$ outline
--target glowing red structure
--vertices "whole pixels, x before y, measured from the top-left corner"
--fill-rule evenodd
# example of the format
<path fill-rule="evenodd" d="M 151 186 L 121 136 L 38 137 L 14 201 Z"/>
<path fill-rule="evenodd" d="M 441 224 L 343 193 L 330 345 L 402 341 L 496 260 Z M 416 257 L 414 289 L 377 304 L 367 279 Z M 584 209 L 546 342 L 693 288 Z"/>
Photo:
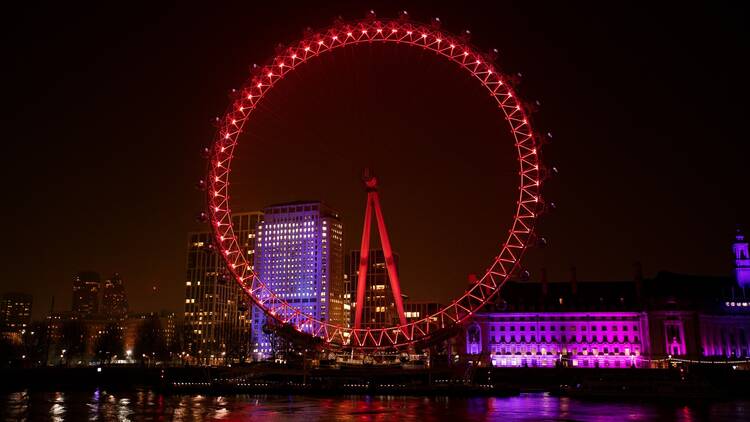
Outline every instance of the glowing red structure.
<path fill-rule="evenodd" d="M 312 34 L 282 50 L 264 66 L 255 70 L 247 84 L 239 90 L 239 94 L 220 123 L 217 137 L 209 151 L 209 168 L 207 186 L 210 220 L 218 247 L 232 275 L 254 302 L 279 322 L 290 324 L 322 338 L 330 345 L 342 345 L 365 349 L 389 348 L 406 345 L 425 339 L 464 321 L 496 295 L 503 284 L 519 267 L 520 260 L 533 234 L 534 223 L 540 208 L 540 167 L 537 140 L 520 101 L 508 83 L 508 78 L 485 56 L 461 38 L 441 31 L 437 26 L 414 23 L 405 18 L 390 20 L 379 20 L 371 16 L 359 22 L 335 24 L 329 28 Z M 372 328 L 352 328 L 314 319 L 277 296 L 252 270 L 232 229 L 229 186 L 230 166 L 244 126 L 267 93 L 290 73 L 321 55 L 339 50 L 345 46 L 367 46 L 373 42 L 426 50 L 456 65 L 481 84 L 496 103 L 501 116 L 507 121 L 515 143 L 519 168 L 519 189 L 516 210 L 509 233 L 484 275 L 463 294 L 439 312 L 410 323 L 394 327 Z"/>
<path fill-rule="evenodd" d="M 360 260 L 359 264 L 354 330 L 360 329 L 364 306 L 368 263 L 372 213 L 374 208 L 380 237 L 386 263 L 387 271 L 401 327 L 407 327 L 397 270 L 387 230 L 380 205 L 377 187 L 377 178 L 366 170 L 364 180 L 367 191 L 367 198 L 364 225 L 360 251 Z"/>

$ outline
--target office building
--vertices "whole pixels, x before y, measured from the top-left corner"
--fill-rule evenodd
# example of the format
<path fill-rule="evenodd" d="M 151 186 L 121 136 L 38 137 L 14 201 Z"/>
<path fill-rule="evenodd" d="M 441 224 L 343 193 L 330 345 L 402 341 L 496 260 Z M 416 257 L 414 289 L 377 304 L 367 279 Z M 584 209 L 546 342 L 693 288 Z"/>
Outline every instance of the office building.
<path fill-rule="evenodd" d="M 33 299 L 31 295 L 20 293 L 10 293 L 3 294 L 0 300 L 0 331 L 16 333 L 22 333 L 28 327 L 31 322 L 31 314 Z"/>
<path fill-rule="evenodd" d="M 119 274 L 115 273 L 112 277 L 104 281 L 102 291 L 102 314 L 105 319 L 121 319 L 126 317 L 129 309 L 123 281 Z"/>
<path fill-rule="evenodd" d="M 251 345 L 251 336 L 247 297 L 238 284 L 225 269 L 225 264 L 214 246 L 214 240 L 212 232 L 189 233 L 185 295 L 184 321 L 186 326 L 189 346 L 187 352 L 197 361 L 203 363 L 223 362 L 230 358 L 241 358 L 249 354 Z M 263 214 L 259 212 L 234 213 L 232 220 L 235 234 L 252 266 L 255 258 L 255 228 L 263 220 Z"/>
<path fill-rule="evenodd" d="M 73 284 L 72 311 L 78 316 L 84 318 L 93 316 L 99 314 L 99 300 L 101 285 L 100 274 L 90 271 L 82 271 L 74 275 Z"/>
<path fill-rule="evenodd" d="M 264 209 L 264 222 L 258 226 L 255 267 L 259 277 L 275 293 L 292 305 L 317 319 L 337 324 L 345 324 L 343 300 L 344 288 L 343 265 L 343 230 L 340 214 L 318 200 L 274 205 Z M 267 358 L 272 352 L 271 338 L 263 330 L 267 318 L 259 308 L 253 306 L 253 336 L 255 343 L 254 352 L 257 358 Z"/>
<path fill-rule="evenodd" d="M 384 252 L 380 249 L 371 249 L 368 254 L 368 259 L 366 279 L 366 286 L 362 318 L 362 328 L 379 328 L 398 325 L 399 320 L 387 270 Z M 351 251 L 347 260 L 347 290 L 345 295 L 350 306 L 350 314 L 348 319 L 353 323 L 356 310 L 357 287 L 360 259 L 360 250 Z M 394 254 L 394 261 L 398 270 L 399 258 L 398 254 Z"/>

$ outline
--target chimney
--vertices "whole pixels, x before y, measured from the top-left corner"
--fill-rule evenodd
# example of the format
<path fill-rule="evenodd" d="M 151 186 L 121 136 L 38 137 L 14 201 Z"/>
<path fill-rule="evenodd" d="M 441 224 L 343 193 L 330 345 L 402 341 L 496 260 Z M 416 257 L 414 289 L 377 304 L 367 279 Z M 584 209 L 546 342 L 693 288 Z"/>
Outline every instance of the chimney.
<path fill-rule="evenodd" d="M 543 297 L 548 295 L 548 287 L 549 289 L 548 282 L 548 276 L 547 269 L 542 267 L 541 272 L 542 293 Z"/>
<path fill-rule="evenodd" d="M 570 272 L 571 270 L 571 279 L 570 277 L 571 289 L 572 295 L 577 295 L 577 270 L 575 266 L 572 266 Z"/>

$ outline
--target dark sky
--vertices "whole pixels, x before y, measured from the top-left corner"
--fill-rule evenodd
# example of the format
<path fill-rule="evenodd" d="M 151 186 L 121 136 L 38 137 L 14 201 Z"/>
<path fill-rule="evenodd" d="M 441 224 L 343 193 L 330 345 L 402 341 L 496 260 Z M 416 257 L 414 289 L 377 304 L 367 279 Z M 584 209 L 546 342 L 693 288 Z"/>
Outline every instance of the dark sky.
<path fill-rule="evenodd" d="M 748 12 L 732 4 L 680 2 L 675 6 L 508 2 L 397 3 L 305 2 L 283 8 L 267 2 L 178 5 L 136 6 L 130 3 L 89 5 L 62 2 L 3 12 L 3 178 L 6 182 L 0 290 L 28 291 L 36 296 L 35 317 L 44 314 L 53 295 L 58 309 L 69 309 L 71 275 L 80 268 L 122 274 L 134 310 L 180 309 L 183 301 L 186 232 L 200 228 L 192 218 L 204 205 L 193 185 L 205 170 L 198 150 L 213 138 L 212 120 L 229 105 L 228 92 L 246 82 L 248 66 L 268 60 L 277 44 L 297 40 L 305 27 L 327 27 L 336 15 L 358 20 L 370 6 L 386 18 L 405 8 L 416 21 L 440 17 L 447 32 L 472 31 L 472 42 L 484 50 L 499 49 L 498 68 L 523 75 L 519 93 L 526 99 L 543 103 L 533 120 L 540 131 L 552 131 L 555 140 L 545 150 L 545 161 L 560 168 L 560 176 L 546 185 L 546 196 L 557 203 L 559 211 L 544 218 L 540 231 L 550 237 L 550 249 L 530 251 L 526 264 L 534 275 L 545 265 L 555 279 L 567 278 L 570 265 L 577 265 L 580 280 L 631 278 L 633 261 L 642 261 L 648 275 L 662 269 L 691 273 L 726 274 L 731 270 L 730 244 L 735 225 L 748 222 L 747 160 Z M 365 197 L 358 180 L 362 167 L 372 166 L 382 179 L 382 202 L 395 249 L 400 253 L 404 291 L 413 297 L 447 300 L 464 287 L 466 274 L 485 269 L 510 221 L 515 195 L 515 162 L 505 124 L 483 90 L 463 72 L 425 52 L 404 47 L 371 46 L 343 50 L 306 65 L 272 91 L 243 136 L 233 175 L 234 210 L 253 210 L 274 202 L 309 198 L 322 199 L 343 212 L 348 247 L 358 246 Z"/>

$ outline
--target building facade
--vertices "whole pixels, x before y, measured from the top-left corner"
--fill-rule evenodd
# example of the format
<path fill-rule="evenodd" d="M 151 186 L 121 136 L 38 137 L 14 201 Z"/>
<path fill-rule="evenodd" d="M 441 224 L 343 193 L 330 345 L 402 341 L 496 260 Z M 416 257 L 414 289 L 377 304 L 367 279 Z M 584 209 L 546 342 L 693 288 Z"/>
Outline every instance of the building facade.
<path fill-rule="evenodd" d="M 387 270 L 384 252 L 380 249 L 371 249 L 368 254 L 368 259 L 366 279 L 366 286 L 362 318 L 362 328 L 371 328 L 391 326 L 399 324 L 394 298 Z M 347 319 L 352 325 L 355 318 L 357 293 L 357 285 L 359 272 L 360 250 L 352 250 L 346 260 L 347 266 L 346 287 L 345 298 L 348 311 Z M 397 270 L 399 259 L 398 254 L 393 255 Z"/>
<path fill-rule="evenodd" d="M 214 240 L 212 232 L 189 233 L 185 298 L 184 318 L 188 339 L 188 351 L 194 360 L 203 363 L 222 362 L 229 358 L 243 358 L 249 354 L 251 343 L 251 322 L 248 312 L 248 300 L 245 294 L 225 269 L 225 264 L 213 244 Z M 237 238 L 247 255 L 250 264 L 254 265 L 255 253 L 256 227 L 263 219 L 262 212 L 247 212 L 233 214 L 233 227 Z"/>
<path fill-rule="evenodd" d="M 695 276 L 661 272 L 651 279 L 643 279 L 638 269 L 633 281 L 617 282 L 578 282 L 573 274 L 569 282 L 546 283 L 543 276 L 541 282 L 508 281 L 503 287 L 497 301 L 478 313 L 466 327 L 463 338 L 465 355 L 471 360 L 481 360 L 496 366 L 546 366 L 557 365 L 587 367 L 644 367 L 663 366 L 665 361 L 677 360 L 688 361 L 746 359 L 750 354 L 750 299 L 746 296 L 743 279 L 747 256 L 747 243 L 739 232 L 733 246 L 736 267 L 734 277 Z"/>
<path fill-rule="evenodd" d="M 129 311 L 129 308 L 124 286 L 123 281 L 119 274 L 115 273 L 113 276 L 104 281 L 102 288 L 102 305 L 101 314 L 106 319 L 121 319 L 126 317 Z"/>
<path fill-rule="evenodd" d="M 9 292 L 2 295 L 0 299 L 0 332 L 15 336 L 23 334 L 31 323 L 31 314 L 33 299 L 31 295 L 22 293 L 13 293 Z"/>
<path fill-rule="evenodd" d="M 259 278 L 277 295 L 299 309 L 317 319 L 343 325 L 347 319 L 344 314 L 343 227 L 339 213 L 318 200 L 274 205 L 264 209 L 264 221 L 257 227 L 257 240 L 254 265 Z M 273 349 L 272 340 L 265 330 L 266 316 L 258 307 L 253 307 L 252 316 L 254 354 L 258 359 L 270 357 Z"/>
<path fill-rule="evenodd" d="M 74 274 L 72 294 L 72 309 L 74 313 L 83 318 L 93 316 L 99 314 L 99 299 L 101 287 L 101 279 L 98 273 L 91 271 L 84 271 Z"/>
<path fill-rule="evenodd" d="M 443 305 L 434 301 L 413 301 L 407 298 L 404 302 L 404 311 L 407 322 L 414 322 L 435 314 L 443 308 Z"/>

